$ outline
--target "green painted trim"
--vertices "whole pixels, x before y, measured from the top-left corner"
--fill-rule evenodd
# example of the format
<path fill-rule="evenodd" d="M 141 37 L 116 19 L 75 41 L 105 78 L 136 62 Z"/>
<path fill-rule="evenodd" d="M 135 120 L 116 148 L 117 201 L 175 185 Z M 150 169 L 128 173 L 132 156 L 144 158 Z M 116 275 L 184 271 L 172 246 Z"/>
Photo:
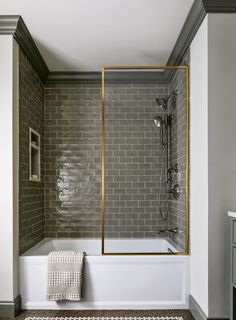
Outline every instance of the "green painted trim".
<path fill-rule="evenodd" d="M 208 320 L 230 320 L 230 318 L 226 317 L 225 318 L 219 317 L 213 317 L 215 318 L 209 317 Z"/>
<path fill-rule="evenodd" d="M 203 6 L 204 6 L 207 13 L 236 13 L 236 1 L 234 0 L 202 0 L 203 2 Z"/>
<path fill-rule="evenodd" d="M 206 11 L 201 0 L 195 0 L 182 29 L 174 47 L 170 56 L 168 60 L 167 65 L 172 66 L 178 65 L 189 47 L 193 39 L 206 15 Z M 101 73 L 99 72 L 50 72 L 48 78 L 47 83 L 101 83 Z M 174 70 L 165 70 L 162 74 L 155 78 L 149 72 L 148 75 L 143 72 L 129 72 L 129 76 L 122 72 L 121 74 L 109 72 L 106 76 L 106 80 L 114 83 L 119 82 L 131 81 L 132 80 L 136 82 L 141 81 L 151 81 L 156 80 L 162 84 L 168 84 L 171 80 L 174 74 Z"/>
<path fill-rule="evenodd" d="M 16 40 L 24 51 L 27 56 L 38 73 L 41 79 L 45 84 L 46 82 L 50 83 L 79 83 L 83 82 L 90 83 L 96 83 L 101 82 L 101 72 L 50 72 L 34 41 L 21 16 L 17 15 L 0 15 L 0 34 L 12 34 Z M 168 60 L 167 65 L 170 66 L 174 66 L 178 65 L 192 41 L 207 13 L 236 13 L 236 0 L 195 0 L 185 22 Z M 173 75 L 173 70 L 165 70 L 164 75 L 157 80 L 161 83 L 168 83 Z M 140 77 L 137 73 L 134 77 L 134 81 L 148 81 L 147 76 Z M 110 80 L 116 82 L 124 81 L 124 79 L 114 74 Z M 131 81 L 127 77 L 125 81 Z"/>
<path fill-rule="evenodd" d="M 0 34 L 6 34 L 4 35 L 10 34 L 14 35 L 14 34 L 16 30 L 19 18 L 19 16 L 12 16 L 4 15 L 0 15 Z"/>
<path fill-rule="evenodd" d="M 13 302 L 0 301 L 0 318 L 13 318 L 18 314 L 21 309 L 21 298 L 19 294 L 14 300 Z"/>
<path fill-rule="evenodd" d="M 195 1 L 192 6 L 188 15 L 181 31 L 173 49 L 167 63 L 167 65 L 178 65 L 191 43 L 200 26 L 206 15 L 206 12 L 201 0 L 196 0 Z M 165 77 L 170 78 L 169 73 L 171 72 L 167 72 Z"/>
<path fill-rule="evenodd" d="M 49 73 L 49 70 L 35 43 L 23 20 L 20 16 L 19 18 L 17 28 L 14 34 L 14 37 L 19 44 L 22 48 L 25 53 L 38 73 L 42 81 L 45 83 Z"/>
<path fill-rule="evenodd" d="M 49 70 L 35 43 L 21 16 L 17 15 L 12 16 L 8 15 L 4 16 L 5 15 L 0 15 L 0 34 L 7 35 L 13 35 L 13 36 L 21 47 L 38 73 L 42 81 L 45 83 L 49 74 Z"/>
<path fill-rule="evenodd" d="M 229 320 L 229 318 L 225 317 L 226 318 L 218 317 L 207 317 L 195 299 L 190 295 L 189 298 L 189 309 L 191 313 L 195 320 Z"/>
<path fill-rule="evenodd" d="M 177 40 L 168 60 L 167 65 L 178 65 L 192 41 L 199 28 L 207 13 L 236 13 L 236 0 L 195 0 L 186 19 L 186 20 Z M 166 77 L 169 78 L 171 77 L 171 71 L 166 72 Z"/>
<path fill-rule="evenodd" d="M 118 72 L 110 71 L 105 73 L 105 79 L 110 83 L 131 82 L 129 81 L 136 82 L 151 82 L 156 81 L 159 83 L 163 84 L 167 83 L 164 72 L 149 72 L 141 71 L 143 72 L 135 71 L 126 71 Z M 53 83 L 101 83 L 102 77 L 101 72 L 50 72 L 48 76 L 47 82 L 48 84 Z"/>
<path fill-rule="evenodd" d="M 50 72 L 47 79 L 47 84 L 54 83 L 101 83 L 101 72 Z"/>

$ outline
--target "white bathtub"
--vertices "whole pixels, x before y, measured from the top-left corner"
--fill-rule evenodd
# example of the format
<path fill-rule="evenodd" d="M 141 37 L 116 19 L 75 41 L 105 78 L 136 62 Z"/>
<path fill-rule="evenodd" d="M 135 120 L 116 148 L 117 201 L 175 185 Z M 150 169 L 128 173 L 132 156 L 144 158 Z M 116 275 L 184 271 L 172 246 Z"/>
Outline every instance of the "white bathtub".
<path fill-rule="evenodd" d="M 71 309 L 75 310 L 86 309 L 177 309 L 188 308 L 189 284 L 189 256 L 171 256 L 166 255 L 154 256 L 150 255 L 120 256 L 101 256 L 101 240 L 71 240 L 59 239 L 57 240 L 45 239 L 19 257 L 20 273 L 20 291 L 22 302 L 22 309 Z M 50 251 L 59 250 L 68 250 L 71 249 L 80 249 L 86 252 L 84 271 L 84 298 L 79 302 L 52 302 L 46 300 L 47 278 L 47 256 Z M 172 251 L 176 250 L 167 240 L 163 239 L 145 239 L 140 240 L 113 240 L 106 243 L 106 252 L 117 250 L 121 245 L 129 252 L 136 249 L 140 252 L 153 252 L 153 246 L 163 252 L 167 252 L 169 247 Z"/>

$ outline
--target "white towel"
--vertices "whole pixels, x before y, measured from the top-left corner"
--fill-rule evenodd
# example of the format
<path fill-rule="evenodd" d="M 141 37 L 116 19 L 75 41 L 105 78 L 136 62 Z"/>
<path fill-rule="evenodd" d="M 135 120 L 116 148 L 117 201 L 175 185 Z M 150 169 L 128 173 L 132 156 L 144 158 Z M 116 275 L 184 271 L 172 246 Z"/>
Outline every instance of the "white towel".
<path fill-rule="evenodd" d="M 47 299 L 52 301 L 67 300 L 79 301 L 83 295 L 81 294 L 82 282 L 83 261 L 84 253 L 83 252 L 69 251 L 53 251 L 48 256 L 48 280 Z"/>

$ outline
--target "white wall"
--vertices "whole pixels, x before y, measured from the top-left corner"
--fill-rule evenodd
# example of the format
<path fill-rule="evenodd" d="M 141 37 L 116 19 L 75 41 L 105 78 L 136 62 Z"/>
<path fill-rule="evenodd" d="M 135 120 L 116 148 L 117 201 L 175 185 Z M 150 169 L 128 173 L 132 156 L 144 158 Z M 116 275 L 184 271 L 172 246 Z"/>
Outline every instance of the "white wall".
<path fill-rule="evenodd" d="M 236 211 L 236 81 L 236 14 L 208 14 L 196 35 L 191 45 L 191 119 L 190 136 L 191 146 L 190 150 L 191 162 L 190 188 L 191 192 L 190 201 L 191 217 L 190 221 L 191 243 L 191 294 L 204 312 L 206 316 L 220 318 L 229 317 L 230 269 L 230 227 L 229 220 L 227 216 L 227 210 Z"/>
<path fill-rule="evenodd" d="M 227 210 L 236 211 L 236 37 L 236 14 L 210 14 L 208 18 L 209 22 L 208 63 L 209 77 L 209 107 L 208 122 L 209 126 L 208 130 L 209 134 L 209 205 L 209 317 L 229 317 L 229 294 L 230 290 L 229 283 L 230 265 L 229 252 L 230 237 L 229 220 L 227 216 Z"/>
<path fill-rule="evenodd" d="M 191 60 L 190 79 L 190 171 L 190 239 L 191 271 L 190 278 L 191 286 L 190 293 L 195 299 L 206 315 L 208 315 L 208 18 L 206 17 L 196 35 L 190 47 Z"/>
<path fill-rule="evenodd" d="M 14 41 L 12 36 L 2 35 L 0 37 L 0 124 L 0 148 L 1 152 L 0 161 L 0 191 L 1 199 L 0 222 L 0 295 L 0 301 L 4 301 L 9 302 L 14 300 L 18 293 L 18 283 L 17 279 L 18 269 L 18 237 L 17 186 L 17 174 L 13 180 L 13 176 L 17 171 L 17 153 L 14 153 L 16 157 L 13 162 L 13 144 L 17 144 L 18 134 L 17 130 L 18 126 L 18 99 L 17 95 L 18 87 L 18 82 L 16 77 L 18 65 L 18 46 Z"/>

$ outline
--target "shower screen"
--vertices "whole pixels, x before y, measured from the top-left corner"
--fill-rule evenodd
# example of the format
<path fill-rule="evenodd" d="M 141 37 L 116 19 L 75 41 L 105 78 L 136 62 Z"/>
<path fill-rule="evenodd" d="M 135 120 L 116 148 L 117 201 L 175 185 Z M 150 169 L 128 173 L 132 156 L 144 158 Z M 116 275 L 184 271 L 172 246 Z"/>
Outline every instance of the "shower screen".
<path fill-rule="evenodd" d="M 189 70 L 188 66 L 176 66 L 172 67 L 103 67 L 102 72 L 102 231 L 102 254 L 188 254 L 189 242 L 189 194 L 188 190 L 189 146 L 189 96 Z"/>

